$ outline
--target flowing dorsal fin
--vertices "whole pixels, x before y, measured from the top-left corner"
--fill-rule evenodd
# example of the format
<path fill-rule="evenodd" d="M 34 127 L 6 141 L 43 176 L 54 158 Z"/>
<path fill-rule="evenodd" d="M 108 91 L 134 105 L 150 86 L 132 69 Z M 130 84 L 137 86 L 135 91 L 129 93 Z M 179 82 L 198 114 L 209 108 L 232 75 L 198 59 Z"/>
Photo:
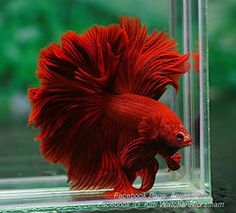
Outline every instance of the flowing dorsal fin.
<path fill-rule="evenodd" d="M 141 25 L 139 18 L 134 19 L 126 17 L 121 17 L 121 26 L 124 30 L 129 38 L 126 50 L 122 57 L 121 67 L 116 78 L 115 87 L 115 92 L 119 94 L 126 93 L 133 93 L 145 96 L 151 97 L 154 95 L 158 98 L 163 94 L 167 85 L 172 85 L 178 91 L 178 79 L 189 69 L 189 65 L 187 61 L 189 57 L 189 54 L 183 55 L 179 54 L 176 46 L 176 42 L 169 37 L 166 33 L 155 31 L 149 36 L 147 29 L 144 25 Z"/>

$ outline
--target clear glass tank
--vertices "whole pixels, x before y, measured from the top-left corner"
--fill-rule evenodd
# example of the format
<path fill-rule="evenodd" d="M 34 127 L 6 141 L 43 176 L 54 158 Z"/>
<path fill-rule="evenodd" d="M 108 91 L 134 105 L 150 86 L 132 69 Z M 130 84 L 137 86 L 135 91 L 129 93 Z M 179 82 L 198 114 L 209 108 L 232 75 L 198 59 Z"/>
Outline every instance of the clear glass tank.
<path fill-rule="evenodd" d="M 123 15 L 140 16 L 141 22 L 144 23 L 149 27 L 150 31 L 154 28 L 167 31 L 173 38 L 177 40 L 180 52 L 185 53 L 190 52 L 192 56 L 190 60 L 192 65 L 190 71 L 181 78 L 179 94 L 176 94 L 172 88 L 168 88 L 168 91 L 161 100 L 173 109 L 180 117 L 183 121 L 185 126 L 193 137 L 193 145 L 180 151 L 183 157 L 180 169 L 174 172 L 168 172 L 166 165 L 158 156 L 158 159 L 161 163 L 161 168 L 157 174 L 156 181 L 150 192 L 136 196 L 115 197 L 114 199 L 104 199 L 102 195 L 103 191 L 71 191 L 67 183 L 67 179 L 65 171 L 59 166 L 52 165 L 42 159 L 38 149 L 38 143 L 33 141 L 33 135 L 25 137 L 28 141 L 24 141 L 27 147 L 27 151 L 23 145 L 17 143 L 17 136 L 14 142 L 8 149 L 4 149 L 5 143 L 8 143 L 7 136 L 1 136 L 0 146 L 2 150 L 0 157 L 0 211 L 9 210 L 60 210 L 64 211 L 86 209 L 130 208 L 135 207 L 163 207 L 166 205 L 184 205 L 198 203 L 212 203 L 211 193 L 210 170 L 209 124 L 208 93 L 208 64 L 207 51 L 206 0 L 167 0 L 146 1 L 124 0 L 111 1 L 101 0 L 96 0 L 98 8 L 92 8 L 95 12 L 99 12 L 104 7 L 109 7 L 109 11 L 118 11 L 117 16 Z M 92 0 L 86 1 L 77 1 L 77 3 L 83 2 L 83 7 L 88 7 L 92 5 Z M 109 21 L 97 19 L 93 24 L 105 24 Z M 142 13 L 135 13 L 134 6 L 142 9 Z M 199 56 L 199 62 L 194 56 Z M 24 131 L 19 134 L 26 134 Z M 158 5 L 162 5 L 160 10 Z M 71 13 L 76 13 L 76 11 L 71 11 Z M 140 184 L 137 179 L 136 184 Z M 151 24 L 154 20 L 155 25 Z M 27 131 L 31 131 L 30 127 Z"/>

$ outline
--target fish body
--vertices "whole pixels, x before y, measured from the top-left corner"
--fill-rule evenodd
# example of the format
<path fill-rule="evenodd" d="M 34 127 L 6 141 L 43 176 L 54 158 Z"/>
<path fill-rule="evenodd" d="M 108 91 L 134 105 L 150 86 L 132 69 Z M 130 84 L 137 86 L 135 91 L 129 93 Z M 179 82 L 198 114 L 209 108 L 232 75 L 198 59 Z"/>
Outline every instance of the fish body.
<path fill-rule="evenodd" d="M 173 111 L 158 100 L 165 91 L 166 85 L 171 85 L 178 91 L 178 80 L 189 68 L 188 60 L 189 54 L 182 55 L 178 53 L 175 42 L 166 33 L 155 31 L 149 35 L 147 27 L 141 24 L 139 18 L 121 17 L 120 24 L 114 24 L 107 27 L 95 26 L 82 35 L 78 35 L 74 32 L 67 32 L 61 39 L 61 45 L 52 43 L 40 52 L 37 75 L 40 80 L 40 88 L 29 88 L 28 93 L 32 108 L 28 123 L 40 128 L 40 133 L 35 139 L 41 141 L 40 150 L 45 159 L 53 163 L 58 163 L 67 169 L 68 181 L 73 189 L 81 190 L 92 189 L 112 189 L 111 193 L 139 193 L 149 191 L 154 183 L 159 166 L 158 162 L 155 158 L 156 154 L 160 154 L 166 161 L 169 170 L 179 169 L 181 156 L 177 152 L 180 148 L 190 145 L 192 140 L 178 117 Z M 143 181 L 139 189 L 133 186 L 134 181 L 139 175 Z"/>
<path fill-rule="evenodd" d="M 134 94 L 128 93 L 127 94 L 117 95 L 112 95 L 107 101 L 106 116 L 116 121 L 122 125 L 129 126 L 132 128 L 136 128 L 145 117 L 162 117 L 163 122 L 172 122 L 176 124 L 180 124 L 181 122 L 177 115 L 168 107 L 162 103 L 151 98 Z"/>
<path fill-rule="evenodd" d="M 157 171 L 159 166 L 157 160 L 156 162 L 155 157 L 158 153 L 165 159 L 170 171 L 179 169 L 181 156 L 180 154 L 176 153 L 180 148 L 191 145 L 192 139 L 185 129 L 181 121 L 178 117 L 172 110 L 162 103 L 151 98 L 134 94 L 124 94 L 120 95 L 114 95 L 107 100 L 106 112 L 106 116 L 110 119 L 115 121 L 121 125 L 130 128 L 135 129 L 139 136 L 139 138 L 124 145 L 121 149 L 121 156 L 122 168 L 133 172 L 132 183 L 136 177 L 141 175 L 140 170 L 148 164 L 152 165 L 153 177 L 148 180 L 152 182 L 147 186 L 152 186 L 154 179 L 154 175 Z M 127 182 L 122 189 L 121 185 L 118 191 L 122 191 L 124 193 L 135 193 L 147 191 L 149 188 L 141 188 L 137 190 L 133 187 L 130 187 L 127 192 Z M 175 137 L 179 134 L 183 135 L 183 139 L 179 140 Z M 149 181 L 147 180 L 141 179 L 144 181 Z"/>

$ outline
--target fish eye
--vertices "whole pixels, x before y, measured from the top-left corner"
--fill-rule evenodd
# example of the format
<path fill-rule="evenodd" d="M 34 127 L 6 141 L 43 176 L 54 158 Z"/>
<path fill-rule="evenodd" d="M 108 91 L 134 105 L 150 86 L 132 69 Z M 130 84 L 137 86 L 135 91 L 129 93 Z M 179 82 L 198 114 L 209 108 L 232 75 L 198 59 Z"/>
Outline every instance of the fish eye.
<path fill-rule="evenodd" d="M 184 134 L 182 133 L 177 133 L 176 136 L 176 140 L 180 142 L 184 140 Z"/>

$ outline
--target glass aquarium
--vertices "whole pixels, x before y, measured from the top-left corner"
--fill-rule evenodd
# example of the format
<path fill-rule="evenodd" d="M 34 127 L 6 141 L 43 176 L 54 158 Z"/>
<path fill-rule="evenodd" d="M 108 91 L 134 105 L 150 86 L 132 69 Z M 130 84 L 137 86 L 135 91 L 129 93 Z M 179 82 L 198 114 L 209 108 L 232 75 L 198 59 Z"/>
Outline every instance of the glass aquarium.
<path fill-rule="evenodd" d="M 48 0 L 42 1 L 38 0 L 33 3 L 29 0 L 15 1 L 1 1 L 0 8 L 1 51 L 3 56 L 0 60 L 0 211 L 9 210 L 33 210 L 37 211 L 56 210 L 60 211 L 83 210 L 159 207 L 178 207 L 212 202 L 211 191 L 210 168 L 208 89 L 207 28 L 206 24 L 207 0 L 119 0 L 115 1 L 103 0 Z M 168 172 L 168 168 L 162 159 L 157 155 L 160 166 L 154 185 L 150 191 L 146 193 L 117 196 L 111 199 L 103 196 L 104 190 L 71 190 L 67 181 L 66 171 L 60 166 L 48 163 L 40 154 L 39 143 L 34 141 L 37 131 L 27 127 L 27 120 L 30 108 L 27 96 L 27 87 L 37 87 L 39 83 L 35 73 L 39 51 L 51 42 L 59 42 L 60 38 L 66 31 L 71 30 L 81 34 L 95 24 L 107 26 L 110 24 L 119 22 L 119 16 L 127 16 L 140 17 L 141 23 L 146 24 L 150 32 L 154 29 L 166 31 L 171 37 L 177 41 L 177 47 L 181 53 L 190 53 L 190 69 L 180 80 L 180 87 L 177 95 L 172 87 L 168 87 L 161 101 L 174 110 L 183 122 L 193 139 L 193 145 L 179 150 L 183 157 L 179 170 Z M 134 184 L 140 185 L 139 179 Z"/>

